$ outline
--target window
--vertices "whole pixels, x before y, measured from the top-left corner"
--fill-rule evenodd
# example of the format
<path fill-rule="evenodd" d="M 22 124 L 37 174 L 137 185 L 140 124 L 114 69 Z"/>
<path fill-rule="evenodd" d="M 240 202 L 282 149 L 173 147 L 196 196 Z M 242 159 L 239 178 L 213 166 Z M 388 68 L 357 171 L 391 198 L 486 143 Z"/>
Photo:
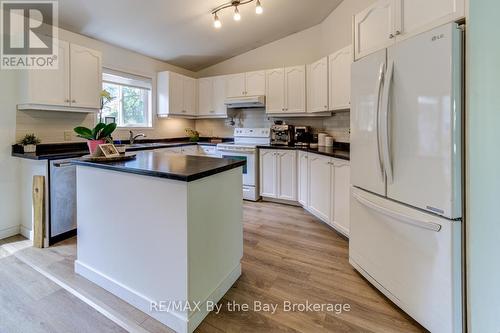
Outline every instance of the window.
<path fill-rule="evenodd" d="M 152 127 L 152 79 L 114 71 L 105 69 L 103 75 L 103 89 L 107 91 L 111 96 L 112 100 L 104 103 L 102 114 L 102 120 L 106 117 L 114 117 L 118 127 Z"/>

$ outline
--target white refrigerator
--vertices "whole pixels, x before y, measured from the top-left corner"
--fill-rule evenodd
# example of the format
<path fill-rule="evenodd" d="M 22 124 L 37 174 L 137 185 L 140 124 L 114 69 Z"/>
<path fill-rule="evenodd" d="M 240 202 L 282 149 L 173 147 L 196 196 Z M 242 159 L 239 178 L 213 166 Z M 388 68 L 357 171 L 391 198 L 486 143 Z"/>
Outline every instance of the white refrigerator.
<path fill-rule="evenodd" d="M 462 331 L 462 262 L 461 258 L 462 176 L 462 31 L 456 24 L 448 24 L 395 44 L 389 48 L 363 58 L 352 65 L 351 130 L 351 222 L 349 252 L 350 263 L 368 280 L 390 299 L 428 330 L 441 333 Z"/>

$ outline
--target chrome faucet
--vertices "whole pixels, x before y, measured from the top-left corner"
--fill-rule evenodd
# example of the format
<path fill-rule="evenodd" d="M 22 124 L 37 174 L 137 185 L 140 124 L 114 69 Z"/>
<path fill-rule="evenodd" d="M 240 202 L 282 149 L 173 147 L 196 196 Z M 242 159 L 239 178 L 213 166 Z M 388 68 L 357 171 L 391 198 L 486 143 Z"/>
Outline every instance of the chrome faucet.
<path fill-rule="evenodd" d="M 146 138 L 148 136 L 144 135 L 146 134 L 140 133 L 136 135 L 134 135 L 133 131 L 129 131 L 130 135 L 129 138 L 130 144 L 134 144 L 136 139 L 140 137 Z"/>

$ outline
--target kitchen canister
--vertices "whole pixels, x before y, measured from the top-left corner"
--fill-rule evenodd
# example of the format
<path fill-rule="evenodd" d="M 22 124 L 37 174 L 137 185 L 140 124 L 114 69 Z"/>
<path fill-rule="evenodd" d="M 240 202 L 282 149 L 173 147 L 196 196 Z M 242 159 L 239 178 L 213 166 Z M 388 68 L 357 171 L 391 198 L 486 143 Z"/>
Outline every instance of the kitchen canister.
<path fill-rule="evenodd" d="M 318 133 L 318 145 L 321 146 L 325 146 L 326 144 L 326 140 L 327 134 L 325 133 Z"/>
<path fill-rule="evenodd" d="M 334 140 L 333 137 L 329 136 L 328 135 L 325 139 L 325 146 L 328 147 L 333 147 Z"/>

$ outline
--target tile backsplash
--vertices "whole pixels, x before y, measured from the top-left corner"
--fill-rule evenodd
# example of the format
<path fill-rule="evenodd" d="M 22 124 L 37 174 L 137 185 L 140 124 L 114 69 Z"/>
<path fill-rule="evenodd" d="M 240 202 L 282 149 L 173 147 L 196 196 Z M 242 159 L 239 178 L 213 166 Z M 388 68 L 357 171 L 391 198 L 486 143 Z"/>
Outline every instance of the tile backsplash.
<path fill-rule="evenodd" d="M 267 128 L 271 126 L 275 120 L 284 120 L 287 124 L 296 125 L 310 126 L 317 132 L 325 132 L 333 136 L 336 141 L 341 142 L 349 142 L 350 134 L 350 112 L 338 112 L 329 117 L 301 117 L 279 118 L 271 118 L 265 114 L 265 109 L 246 109 L 242 110 L 234 110 L 228 111 L 229 119 L 205 119 L 196 121 L 196 128 L 202 136 L 210 136 L 231 137 L 235 127 L 260 127 Z"/>
<path fill-rule="evenodd" d="M 202 136 L 232 137 L 234 127 L 269 127 L 277 120 L 284 120 L 287 124 L 310 126 L 317 132 L 326 132 L 333 136 L 336 141 L 343 142 L 349 142 L 350 112 L 339 112 L 330 117 L 269 118 L 265 113 L 264 109 L 247 109 L 243 110 L 228 110 L 229 119 L 202 119 L 198 120 L 178 119 L 154 119 L 154 128 L 148 129 L 138 129 L 133 132 L 144 133 L 151 139 L 186 137 L 185 128 L 196 128 Z M 52 111 L 18 111 L 16 118 L 16 140 L 20 140 L 26 133 L 34 133 L 45 143 L 71 142 L 84 141 L 73 134 L 73 128 L 77 126 L 93 127 L 95 123 L 95 114 Z M 115 139 L 127 140 L 129 135 L 128 130 L 118 129 L 114 135 Z M 65 132 L 70 135 L 70 140 L 65 136 Z"/>

